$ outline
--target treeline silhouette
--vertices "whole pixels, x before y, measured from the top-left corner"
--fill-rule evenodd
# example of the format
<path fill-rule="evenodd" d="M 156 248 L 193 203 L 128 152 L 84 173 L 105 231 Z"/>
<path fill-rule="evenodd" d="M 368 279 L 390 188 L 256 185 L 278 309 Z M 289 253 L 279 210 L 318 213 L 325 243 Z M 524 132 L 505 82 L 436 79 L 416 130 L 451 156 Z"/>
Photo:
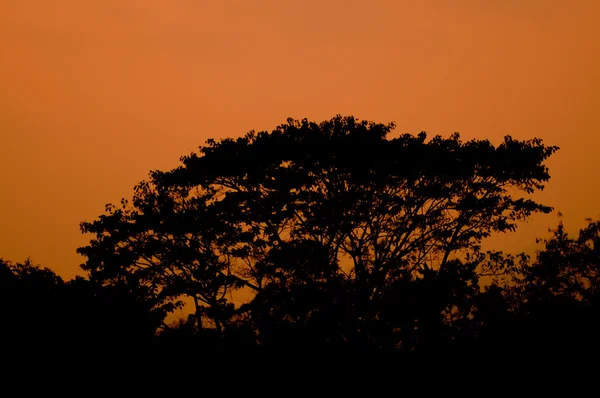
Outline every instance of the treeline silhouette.
<path fill-rule="evenodd" d="M 171 171 L 151 171 L 149 180 L 136 185 L 132 201 L 123 199 L 120 206 L 107 205 L 106 212 L 93 221 L 81 223 L 82 232 L 93 235 L 88 245 L 77 250 L 88 259 L 82 266 L 88 277 L 64 281 L 50 270 L 30 263 L 0 262 L 0 288 L 4 317 L 3 339 L 25 345 L 87 347 L 91 349 L 141 349 L 215 351 L 237 350 L 382 351 L 416 354 L 479 353 L 549 353 L 598 351 L 600 223 L 590 220 L 576 238 L 568 235 L 561 222 L 534 256 L 482 250 L 482 241 L 493 234 L 514 231 L 518 223 L 537 213 L 549 213 L 553 209 L 530 199 L 550 178 L 545 160 L 558 149 L 537 139 L 519 141 L 507 136 L 498 147 L 486 140 L 461 141 L 457 133 L 448 138 L 406 135 L 388 138 L 394 126 L 338 116 L 320 123 L 291 119 L 271 132 L 250 133 L 239 139 L 210 140 L 197 152 L 181 158 L 182 165 Z M 167 316 L 185 307 L 190 316 L 168 324 Z"/>

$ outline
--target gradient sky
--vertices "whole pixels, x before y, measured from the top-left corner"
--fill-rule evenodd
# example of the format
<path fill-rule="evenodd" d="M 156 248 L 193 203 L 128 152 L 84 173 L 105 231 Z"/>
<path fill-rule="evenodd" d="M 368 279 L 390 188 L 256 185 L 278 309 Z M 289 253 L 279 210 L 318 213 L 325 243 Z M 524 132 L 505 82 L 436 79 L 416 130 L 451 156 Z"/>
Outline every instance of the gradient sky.
<path fill-rule="evenodd" d="M 32 260 L 68 278 L 80 273 L 79 264 L 85 260 L 74 252 L 89 240 L 79 232 L 79 222 L 93 219 L 102 213 L 105 204 L 131 195 L 134 184 L 146 178 L 149 170 L 176 167 L 180 156 L 196 150 L 206 139 L 241 135 L 250 130 L 270 130 L 291 117 L 320 121 L 341 114 L 385 123 L 396 121 L 396 133 L 426 132 L 446 136 L 457 130 L 465 139 L 480 138 L 498 142 L 507 133 L 520 140 L 538 137 L 562 149 L 548 162 L 552 179 L 538 199 L 562 212 L 568 230 L 576 233 L 587 217 L 600 218 L 600 22 L 600 0 L 211 0 L 0 0 L 0 257 L 13 261 Z M 526 250 L 558 220 L 555 215 L 536 217 L 516 233 L 495 238 L 504 248 L 514 251 Z"/>

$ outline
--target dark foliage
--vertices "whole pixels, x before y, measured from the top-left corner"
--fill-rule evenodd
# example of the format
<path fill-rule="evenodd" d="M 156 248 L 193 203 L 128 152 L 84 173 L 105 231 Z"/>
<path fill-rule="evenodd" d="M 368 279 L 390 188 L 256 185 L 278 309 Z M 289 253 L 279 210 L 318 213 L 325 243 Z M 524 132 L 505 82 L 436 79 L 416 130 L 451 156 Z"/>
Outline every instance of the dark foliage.
<path fill-rule="evenodd" d="M 577 239 L 569 238 L 561 224 L 533 261 L 527 255 L 514 256 L 480 249 L 483 240 L 493 234 L 513 231 L 522 219 L 552 210 L 530 198 L 550 179 L 544 161 L 558 149 L 536 139 L 521 142 L 508 136 L 497 147 L 486 140 L 461 141 L 458 134 L 428 139 L 425 133 L 390 137 L 393 126 L 338 116 L 320 123 L 292 120 L 270 132 L 250 133 L 239 139 L 210 140 L 198 152 L 182 158 L 182 166 L 170 171 L 155 171 L 135 188 L 133 199 L 109 206 L 97 220 L 80 224 L 83 232 L 92 234 L 90 244 L 77 250 L 88 259 L 82 266 L 90 278 L 64 282 L 50 271 L 31 266 L 2 263 L 0 278 L 3 293 L 19 304 L 8 308 L 12 334 L 25 341 L 35 338 L 21 331 L 56 339 L 92 345 L 104 342 L 192 353 L 229 350 L 380 351 L 429 354 L 535 352 L 592 349 L 598 311 L 599 223 L 590 222 Z M 166 315 L 181 307 L 189 311 L 189 318 L 167 325 Z"/>
<path fill-rule="evenodd" d="M 4 352 L 23 353 L 34 351 L 60 351 L 68 347 L 90 352 L 98 352 L 103 350 L 118 351 L 125 349 L 133 349 L 153 340 L 156 329 L 162 320 L 162 316 L 157 317 L 148 303 L 143 301 L 137 293 L 118 285 L 104 286 L 80 277 L 65 282 L 52 271 L 35 265 L 30 260 L 14 264 L 0 259 L 0 310 L 4 321 L 0 333 L 0 339 Z"/>

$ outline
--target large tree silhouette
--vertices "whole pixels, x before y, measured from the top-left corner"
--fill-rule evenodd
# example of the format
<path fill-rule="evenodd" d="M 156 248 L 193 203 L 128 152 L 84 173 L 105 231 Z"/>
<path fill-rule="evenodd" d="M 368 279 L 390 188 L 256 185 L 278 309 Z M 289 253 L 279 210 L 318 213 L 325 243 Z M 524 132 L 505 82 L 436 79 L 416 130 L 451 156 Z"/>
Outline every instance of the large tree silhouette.
<path fill-rule="evenodd" d="M 82 232 L 94 234 L 90 244 L 77 250 L 88 259 L 82 266 L 98 283 L 132 285 L 152 299 L 158 309 L 167 312 L 191 299 L 195 308 L 192 320 L 197 331 L 208 326 L 224 339 L 244 324 L 261 344 L 277 347 L 281 344 L 312 347 L 390 348 L 412 350 L 423 346 L 440 348 L 457 339 L 460 331 L 471 326 L 481 275 L 498 276 L 515 263 L 497 253 L 481 252 L 481 241 L 493 233 L 511 231 L 531 214 L 552 210 L 529 197 L 550 179 L 544 161 L 558 149 L 539 140 L 519 141 L 508 136 L 497 146 L 486 140 L 461 141 L 459 136 L 427 138 L 426 134 L 390 136 L 394 126 L 338 116 L 320 123 L 291 119 L 271 132 L 250 133 L 239 139 L 210 140 L 197 152 L 181 158 L 183 165 L 171 171 L 155 171 L 136 187 L 132 201 L 123 200 L 120 207 L 110 205 L 97 220 L 81 223 Z M 232 292 L 241 289 L 247 298 L 245 305 L 234 302 Z"/>

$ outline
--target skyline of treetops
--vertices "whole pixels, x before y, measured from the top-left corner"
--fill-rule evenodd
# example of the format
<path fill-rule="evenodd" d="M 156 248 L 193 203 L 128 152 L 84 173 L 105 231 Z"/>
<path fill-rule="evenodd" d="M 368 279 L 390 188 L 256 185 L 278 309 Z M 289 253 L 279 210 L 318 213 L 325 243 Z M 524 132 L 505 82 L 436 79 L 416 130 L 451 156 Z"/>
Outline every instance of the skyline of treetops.
<path fill-rule="evenodd" d="M 544 189 L 551 177 L 546 162 L 558 149 L 537 138 L 517 140 L 508 135 L 497 146 L 484 139 L 462 140 L 457 132 L 449 137 L 402 134 L 393 136 L 394 123 L 384 124 L 338 115 L 322 122 L 290 119 L 270 132 L 251 132 L 239 138 L 210 139 L 197 152 L 181 157 L 181 165 L 169 171 L 154 170 L 118 205 L 107 204 L 105 212 L 93 221 L 81 221 L 81 231 L 90 236 L 89 244 L 76 250 L 87 259 L 81 266 L 87 275 L 67 281 L 29 261 L 17 263 L 1 260 L 4 302 L 20 303 L 8 312 L 16 320 L 6 331 L 12 338 L 31 339 L 41 332 L 47 345 L 54 340 L 88 345 L 83 336 L 90 333 L 108 345 L 139 347 L 175 347 L 189 344 L 199 350 L 264 349 L 365 350 L 425 353 L 542 350 L 570 350 L 576 337 L 578 349 L 598 347 L 592 338 L 598 312 L 598 268 L 600 264 L 600 223 L 589 219 L 577 238 L 568 235 L 561 222 L 542 242 L 544 246 L 535 255 L 483 249 L 482 242 L 493 234 L 515 231 L 520 224 L 536 214 L 549 214 L 553 209 L 533 199 L 532 194 Z M 33 304 L 42 297 L 48 305 L 44 310 Z M 173 321 L 173 316 L 185 309 L 189 316 Z M 86 316 L 67 320 L 73 311 Z"/>

